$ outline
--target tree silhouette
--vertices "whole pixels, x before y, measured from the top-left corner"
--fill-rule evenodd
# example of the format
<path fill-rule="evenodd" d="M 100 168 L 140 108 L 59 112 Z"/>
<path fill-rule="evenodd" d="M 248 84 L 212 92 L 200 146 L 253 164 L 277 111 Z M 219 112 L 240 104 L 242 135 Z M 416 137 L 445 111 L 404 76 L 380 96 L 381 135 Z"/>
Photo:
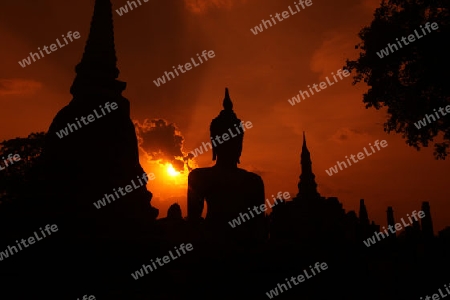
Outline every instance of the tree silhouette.
<path fill-rule="evenodd" d="M 450 145 L 450 116 L 442 116 L 419 129 L 413 124 L 427 115 L 434 114 L 434 109 L 438 110 L 450 104 L 448 77 L 450 46 L 447 42 L 449 38 L 449 7 L 447 1 L 441 0 L 430 1 L 416 0 L 407 0 L 387 1 L 383 0 L 380 7 L 376 10 L 371 25 L 362 29 L 358 34 L 362 41 L 355 48 L 361 50 L 358 60 L 346 60 L 346 69 L 357 71 L 352 84 L 366 82 L 370 89 L 362 96 L 367 108 L 372 107 L 379 109 L 383 106 L 387 106 L 388 118 L 384 125 L 384 130 L 388 133 L 392 132 L 401 133 L 407 144 L 417 149 L 425 147 L 437 137 L 440 142 L 434 142 L 434 158 L 439 159 L 445 159 Z M 411 42 L 407 40 L 408 45 L 399 46 L 400 40 L 414 33 L 415 29 L 422 37 Z M 423 33 L 421 27 L 428 22 L 438 24 L 438 29 Z M 398 51 L 393 45 L 390 53 L 380 59 L 380 50 L 387 49 L 388 43 L 397 45 Z"/>
<path fill-rule="evenodd" d="M 5 170 L 0 171 L 0 199 L 1 203 L 12 201 L 24 195 L 29 192 L 33 193 L 26 188 L 30 182 L 34 180 L 37 174 L 36 171 L 39 164 L 39 160 L 44 143 L 45 137 L 45 132 L 40 132 L 38 133 L 32 133 L 26 138 L 17 138 L 4 141 L 0 143 L 0 157 L 5 157 L 5 160 L 9 154 L 19 154 L 21 159 L 21 160 L 5 168 Z M 4 167 L 3 158 L 2 160 L 2 167 Z"/>

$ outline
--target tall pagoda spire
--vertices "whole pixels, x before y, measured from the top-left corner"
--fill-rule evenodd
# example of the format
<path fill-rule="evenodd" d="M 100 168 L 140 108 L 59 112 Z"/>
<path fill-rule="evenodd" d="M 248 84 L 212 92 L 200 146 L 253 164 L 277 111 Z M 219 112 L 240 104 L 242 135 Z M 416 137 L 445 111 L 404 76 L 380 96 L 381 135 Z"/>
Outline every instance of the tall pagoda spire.
<path fill-rule="evenodd" d="M 315 199 L 321 196 L 319 194 L 317 191 L 317 185 L 315 181 L 315 176 L 312 170 L 312 163 L 309 151 L 307 147 L 306 142 L 305 132 L 303 132 L 303 142 L 301 156 L 301 171 L 300 180 L 298 184 L 298 191 L 297 198 L 309 200 Z"/>
<path fill-rule="evenodd" d="M 119 93 L 125 89 L 127 83 L 116 80 L 119 75 L 119 71 L 116 65 L 117 61 L 115 50 L 113 20 L 112 5 L 110 0 L 95 0 L 94 13 L 91 22 L 90 31 L 82 58 L 80 63 L 76 66 L 75 70 L 77 74 L 70 91 L 75 96 L 90 93 L 105 89 L 112 90 Z"/>
<path fill-rule="evenodd" d="M 225 88 L 225 96 L 223 102 L 223 106 L 225 110 L 230 110 L 231 112 L 233 108 L 233 104 L 230 98 L 228 88 Z"/>

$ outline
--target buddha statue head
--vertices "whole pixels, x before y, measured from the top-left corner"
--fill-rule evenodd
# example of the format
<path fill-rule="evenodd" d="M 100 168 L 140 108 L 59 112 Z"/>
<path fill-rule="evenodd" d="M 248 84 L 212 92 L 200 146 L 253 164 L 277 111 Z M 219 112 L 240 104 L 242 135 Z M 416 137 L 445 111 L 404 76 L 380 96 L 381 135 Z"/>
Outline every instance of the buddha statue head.
<path fill-rule="evenodd" d="M 224 108 L 216 118 L 212 120 L 210 127 L 210 136 L 212 144 L 213 161 L 217 161 L 216 165 L 225 165 L 234 166 L 239 163 L 243 145 L 243 137 L 244 131 L 242 122 L 237 117 L 233 110 L 233 104 L 229 96 L 228 87 L 225 90 L 225 97 L 223 101 L 223 108 Z"/>
<path fill-rule="evenodd" d="M 167 218 L 172 219 L 182 219 L 182 213 L 180 205 L 177 203 L 173 203 L 169 208 L 167 214 Z"/>

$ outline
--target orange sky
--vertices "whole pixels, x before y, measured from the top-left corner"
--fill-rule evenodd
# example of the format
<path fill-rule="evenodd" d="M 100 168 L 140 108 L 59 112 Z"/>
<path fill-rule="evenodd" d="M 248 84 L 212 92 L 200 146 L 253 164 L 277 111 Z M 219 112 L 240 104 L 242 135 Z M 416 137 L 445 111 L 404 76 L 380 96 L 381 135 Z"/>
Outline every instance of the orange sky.
<path fill-rule="evenodd" d="M 447 225 L 446 215 L 449 210 L 447 184 L 450 173 L 450 162 L 434 161 L 431 148 L 419 152 L 407 146 L 399 135 L 386 135 L 382 125 L 386 118 L 386 110 L 365 109 L 361 96 L 367 88 L 363 85 L 351 86 L 351 76 L 292 107 L 287 100 L 314 83 L 318 83 L 344 65 L 346 58 L 354 58 L 357 53 L 353 46 L 358 42 L 357 34 L 361 27 L 369 24 L 378 0 L 313 1 L 313 5 L 255 36 L 249 30 L 271 15 L 286 10 L 295 1 L 285 0 L 186 0 L 150 1 L 120 17 L 114 11 L 116 46 L 121 80 L 129 83 L 123 95 L 131 101 L 131 117 L 135 120 L 162 118 L 176 124 L 185 139 L 184 149 L 187 153 L 208 140 L 209 124 L 220 111 L 225 86 L 229 88 L 235 111 L 240 119 L 253 122 L 253 127 L 245 135 L 241 167 L 260 174 L 264 180 L 267 197 L 282 190 L 296 195 L 298 178 L 300 174 L 299 157 L 302 140 L 302 130 L 306 132 L 319 191 L 324 196 L 338 196 L 346 210 L 358 210 L 359 199 L 365 198 L 370 218 L 382 225 L 386 224 L 385 207 L 392 205 L 397 220 L 420 207 L 422 201 L 430 201 L 436 233 Z M 75 74 L 74 68 L 81 58 L 88 32 L 94 1 L 68 1 L 42 0 L 37 3 L 33 1 L 3 1 L 0 5 L 0 34 L 2 38 L 0 80 L 0 126 L 5 129 L 0 134 L 0 139 L 8 139 L 38 131 L 46 131 L 56 113 L 72 99 L 69 90 Z M 148 185 L 155 196 L 153 204 L 160 209 L 160 216 L 165 216 L 168 205 L 179 200 L 185 214 L 186 184 L 161 175 Z M 184 64 L 203 50 L 214 50 L 215 57 L 158 88 L 152 82 L 175 65 Z M 50 44 L 67 31 L 79 31 L 82 37 L 24 68 L 17 63 L 39 47 Z M 378 139 L 387 141 L 389 146 L 356 164 L 330 177 L 324 171 L 351 154 L 356 154 Z M 196 159 L 199 166 L 212 166 L 211 151 Z M 162 172 L 157 165 L 141 160 L 147 172 Z M 113 0 L 115 10 L 127 1 Z"/>

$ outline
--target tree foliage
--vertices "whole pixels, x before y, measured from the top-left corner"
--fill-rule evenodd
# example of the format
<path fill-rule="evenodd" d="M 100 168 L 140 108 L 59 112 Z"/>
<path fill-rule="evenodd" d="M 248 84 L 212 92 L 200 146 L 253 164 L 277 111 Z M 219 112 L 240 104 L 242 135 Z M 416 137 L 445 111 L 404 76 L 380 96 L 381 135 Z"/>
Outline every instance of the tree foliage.
<path fill-rule="evenodd" d="M 26 138 L 17 138 L 4 141 L 0 143 L 0 163 L 3 168 L 5 165 L 2 158 L 8 159 L 7 158 L 9 154 L 19 154 L 21 159 L 21 160 L 13 163 L 0 172 L 0 201 L 5 202 L 12 201 L 34 191 L 26 190 L 32 185 L 28 184 L 38 176 L 37 171 L 39 164 L 39 159 L 44 146 L 45 136 L 44 132 L 32 133 Z"/>
<path fill-rule="evenodd" d="M 347 60 L 346 65 L 347 69 L 356 71 L 353 84 L 364 82 L 370 87 L 363 97 L 366 108 L 373 107 L 377 109 L 387 106 L 388 118 L 384 125 L 384 130 L 389 133 L 393 132 L 400 133 L 408 145 L 418 150 L 422 147 L 428 147 L 430 142 L 434 143 L 434 158 L 444 160 L 449 153 L 450 141 L 450 113 L 447 117 L 440 114 L 440 118 L 419 129 L 413 124 L 427 115 L 434 114 L 434 109 L 444 108 L 450 104 L 450 94 L 449 69 L 450 65 L 449 22 L 449 0 L 405 0 L 389 1 L 383 0 L 380 7 L 375 11 L 372 23 L 359 32 L 359 36 L 362 41 L 355 47 L 361 50 L 358 60 Z M 397 41 L 414 33 L 415 29 L 422 37 L 412 42 L 406 41 L 410 44 L 399 47 Z M 397 45 L 398 49 L 381 58 L 376 53 L 387 47 L 388 43 Z M 424 35 L 421 29 L 428 22 L 438 24 L 438 29 Z"/>

